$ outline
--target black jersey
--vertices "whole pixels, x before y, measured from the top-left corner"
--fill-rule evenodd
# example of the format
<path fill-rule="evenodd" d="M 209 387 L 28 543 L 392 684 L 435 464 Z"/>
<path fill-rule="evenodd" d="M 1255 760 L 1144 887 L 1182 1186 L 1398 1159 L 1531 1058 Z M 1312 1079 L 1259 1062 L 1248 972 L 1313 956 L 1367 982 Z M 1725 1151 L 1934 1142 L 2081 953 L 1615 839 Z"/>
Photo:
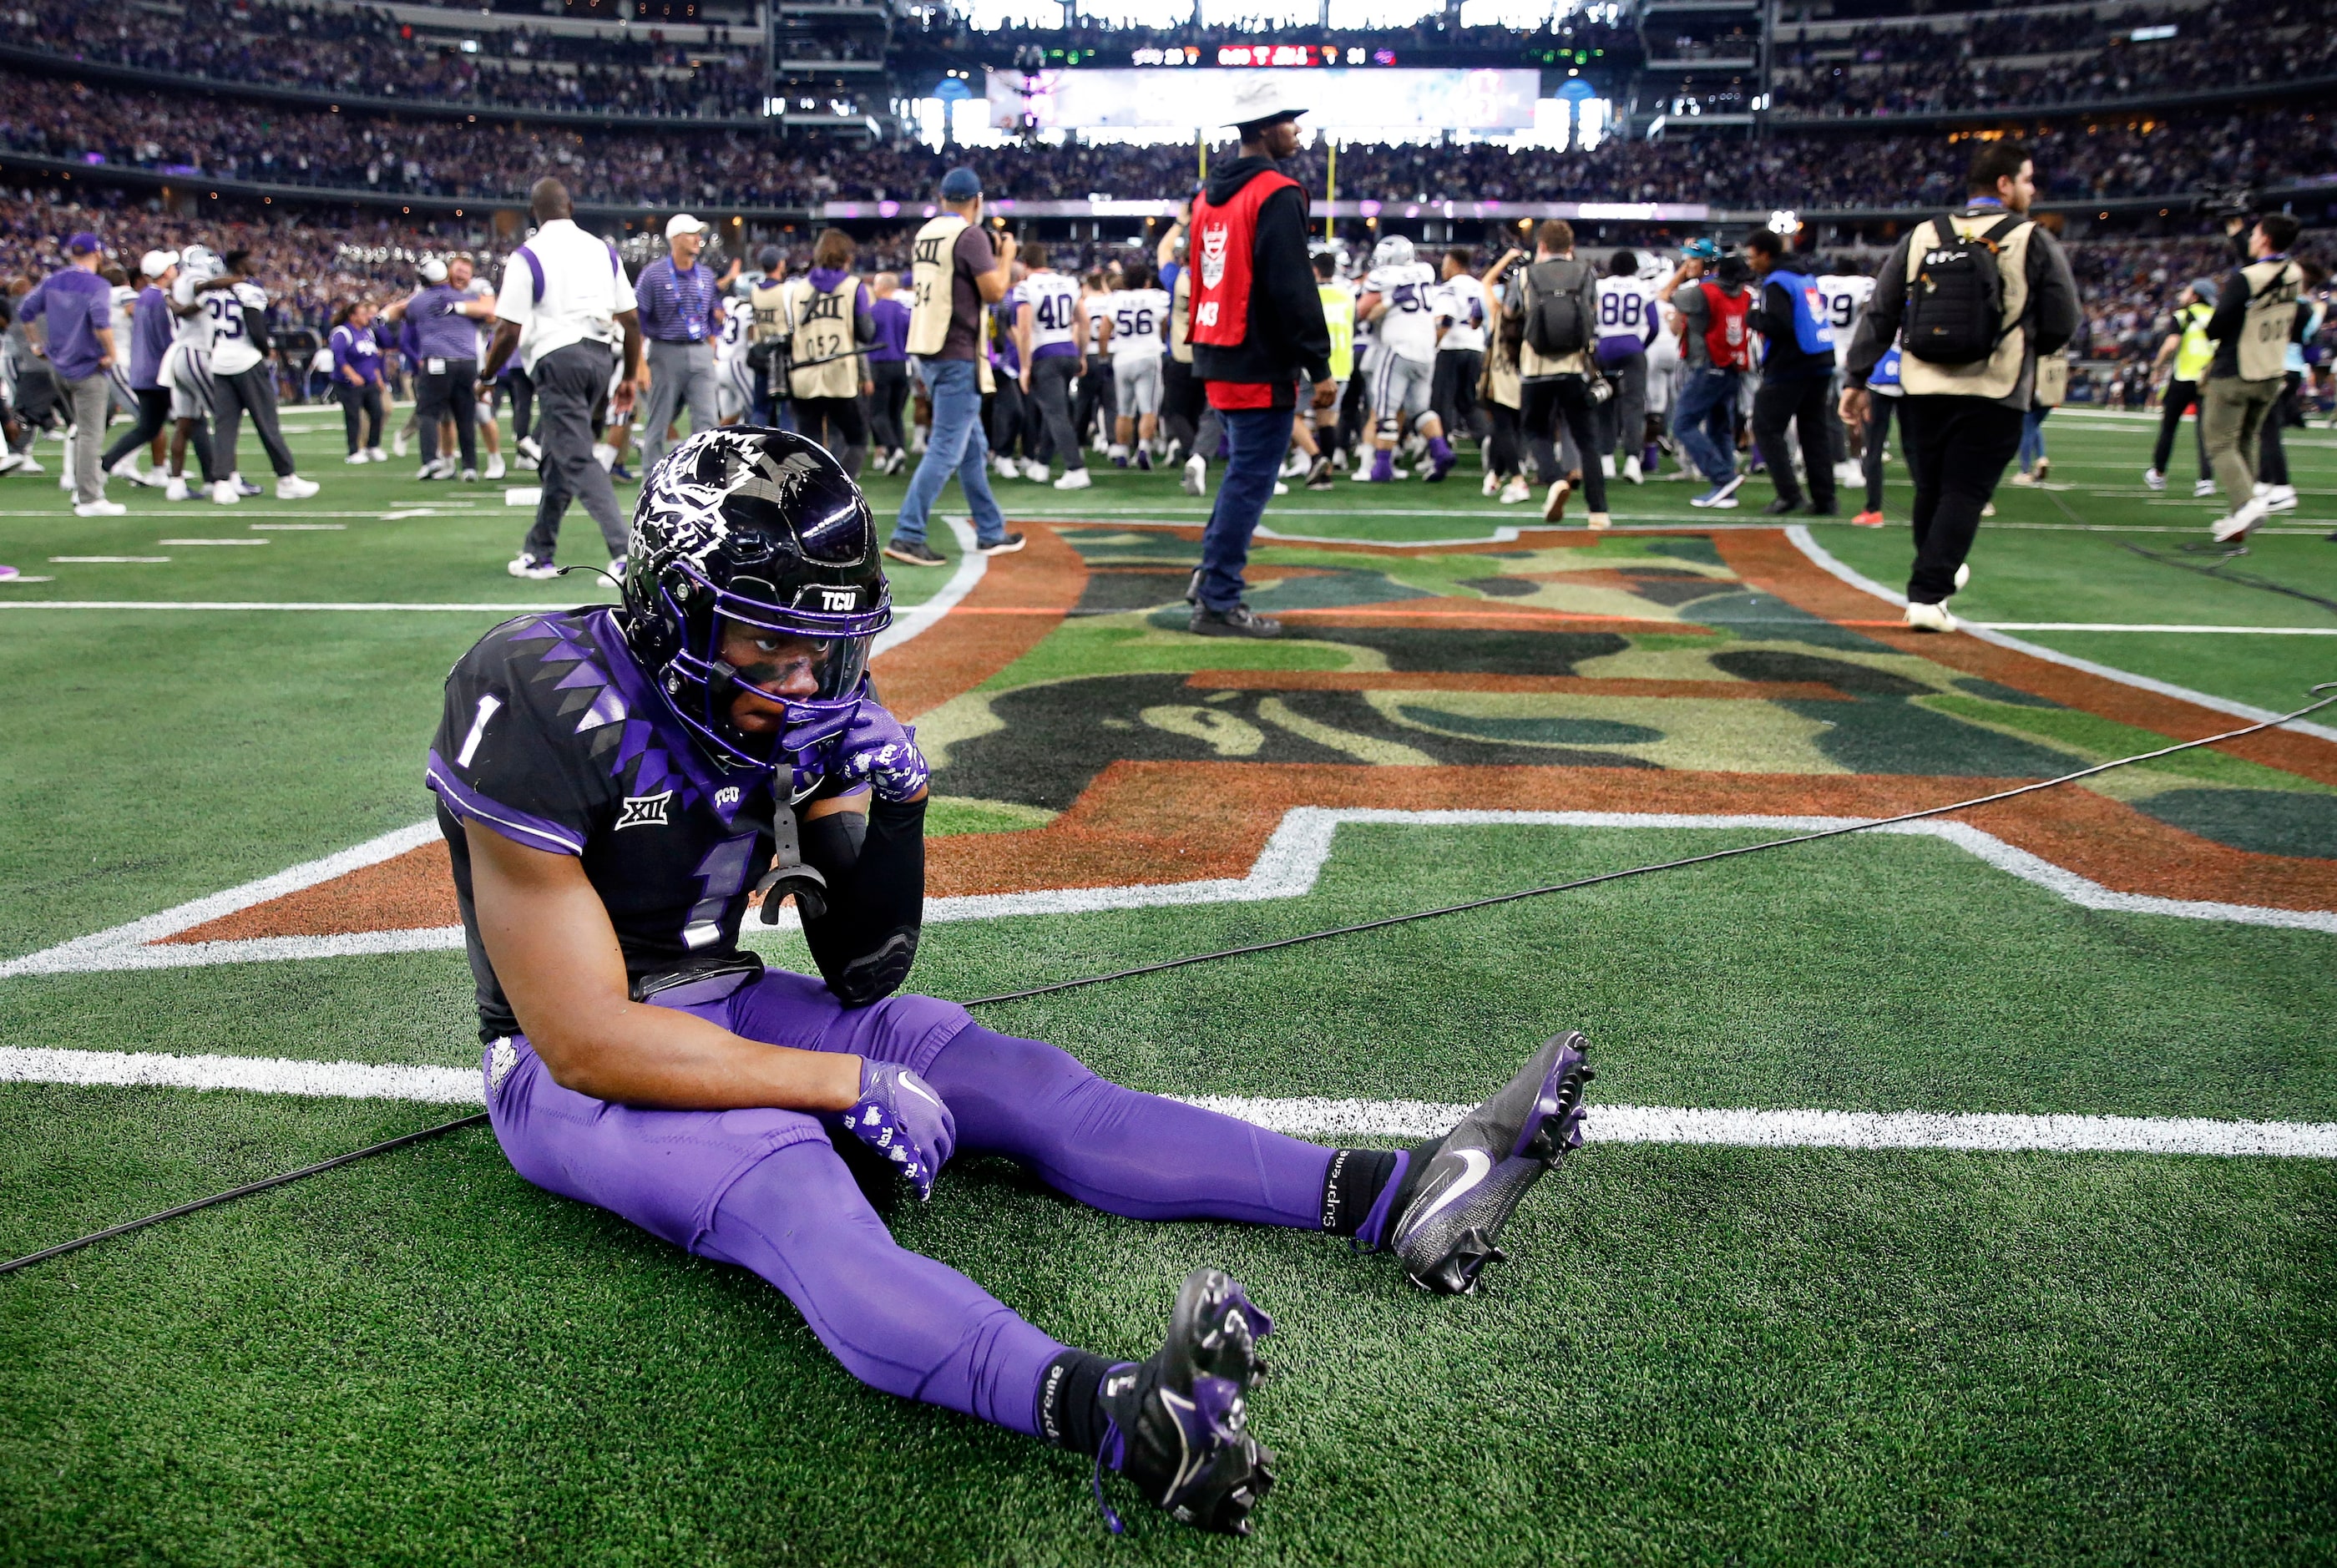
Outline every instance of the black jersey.
<path fill-rule="evenodd" d="M 773 800 L 765 776 L 720 773 L 691 743 L 660 692 L 635 662 L 608 608 L 592 608 L 523 617 L 492 631 L 455 665 L 425 774 L 449 847 L 471 965 L 476 979 L 483 1041 L 514 1033 L 519 1027 L 479 942 L 464 821 L 467 818 L 532 848 L 577 856 L 610 914 L 631 980 L 711 965 L 734 956 L 750 889 L 771 859 Z"/>

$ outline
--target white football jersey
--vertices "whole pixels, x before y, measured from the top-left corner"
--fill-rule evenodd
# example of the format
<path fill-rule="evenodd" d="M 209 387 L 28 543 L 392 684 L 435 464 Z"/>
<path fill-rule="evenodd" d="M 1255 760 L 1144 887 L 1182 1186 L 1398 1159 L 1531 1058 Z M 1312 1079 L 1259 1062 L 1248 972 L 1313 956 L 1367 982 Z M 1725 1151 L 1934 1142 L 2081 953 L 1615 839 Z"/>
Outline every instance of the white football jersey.
<path fill-rule="evenodd" d="M 1049 270 L 1030 274 L 1017 288 L 1017 303 L 1032 306 L 1032 354 L 1052 346 L 1068 345 L 1077 348 L 1085 321 L 1080 308 L 1082 303 L 1077 279 Z"/>
<path fill-rule="evenodd" d="M 1375 324 L 1376 340 L 1386 349 L 1421 362 L 1432 362 L 1436 348 L 1433 311 L 1437 286 L 1436 270 L 1426 263 L 1415 261 L 1407 265 L 1374 268 L 1365 279 L 1364 293 L 1379 295 L 1387 309 Z"/>
<path fill-rule="evenodd" d="M 1083 293 L 1079 301 L 1080 319 L 1083 334 L 1083 348 L 1090 353 L 1098 352 L 1100 339 L 1100 322 L 1109 312 L 1110 303 L 1116 296 L 1109 292 Z"/>
<path fill-rule="evenodd" d="M 1482 351 L 1486 348 L 1485 328 L 1488 312 L 1484 290 L 1479 279 L 1462 272 L 1442 283 L 1436 292 L 1432 314 L 1434 320 L 1449 324 L 1436 347 L 1440 349 Z"/>
<path fill-rule="evenodd" d="M 1839 370 L 1845 363 L 1856 318 L 1874 292 L 1875 279 L 1861 275 L 1821 275 L 1815 281 L 1833 343 Z"/>
<path fill-rule="evenodd" d="M 1166 351 L 1166 331 L 1171 296 L 1158 288 L 1119 291 L 1107 297 L 1113 332 L 1108 349 L 1115 361 L 1124 358 L 1157 357 Z"/>
<path fill-rule="evenodd" d="M 126 369 L 131 350 L 132 309 L 140 291 L 127 286 L 114 286 L 111 291 L 110 312 L 110 328 L 114 337 L 117 363 Z"/>
<path fill-rule="evenodd" d="M 174 342 L 207 351 L 212 347 L 215 320 L 211 309 L 203 309 L 188 315 L 174 314 Z M 206 302 L 223 298 L 223 291 L 211 291 L 199 297 L 195 291 L 197 283 L 208 280 L 208 275 L 200 277 L 183 271 L 171 286 L 171 298 L 175 305 L 182 307 L 194 303 L 200 299 Z"/>
<path fill-rule="evenodd" d="M 1632 338 L 1645 342 L 1649 334 L 1656 307 L 1655 289 L 1636 277 L 1602 276 L 1596 282 L 1597 336 L 1600 338 Z"/>
<path fill-rule="evenodd" d="M 267 294 L 258 286 L 247 281 L 228 289 L 211 291 L 202 296 L 212 324 L 211 366 L 216 374 L 233 376 L 260 364 L 263 356 L 250 336 L 245 316 L 246 308 L 261 310 L 267 305 Z"/>

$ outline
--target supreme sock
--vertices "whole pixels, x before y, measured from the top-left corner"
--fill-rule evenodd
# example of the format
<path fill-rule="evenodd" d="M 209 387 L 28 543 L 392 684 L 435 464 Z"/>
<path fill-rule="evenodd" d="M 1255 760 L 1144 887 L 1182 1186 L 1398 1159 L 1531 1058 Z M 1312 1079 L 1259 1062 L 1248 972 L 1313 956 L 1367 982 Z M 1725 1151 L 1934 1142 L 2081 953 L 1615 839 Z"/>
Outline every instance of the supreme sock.
<path fill-rule="evenodd" d="M 1356 1237 L 1404 1157 L 1397 1152 L 1357 1149 L 1335 1150 L 1325 1171 L 1323 1191 L 1322 1229 L 1333 1235 Z"/>
<path fill-rule="evenodd" d="M 1100 1393 L 1102 1379 L 1117 1363 L 1089 1352 L 1068 1348 L 1049 1363 L 1041 1375 L 1034 1396 L 1034 1416 L 1037 1433 L 1049 1443 L 1081 1455 L 1093 1455 L 1100 1449 L 1108 1421 L 1100 1405 Z"/>

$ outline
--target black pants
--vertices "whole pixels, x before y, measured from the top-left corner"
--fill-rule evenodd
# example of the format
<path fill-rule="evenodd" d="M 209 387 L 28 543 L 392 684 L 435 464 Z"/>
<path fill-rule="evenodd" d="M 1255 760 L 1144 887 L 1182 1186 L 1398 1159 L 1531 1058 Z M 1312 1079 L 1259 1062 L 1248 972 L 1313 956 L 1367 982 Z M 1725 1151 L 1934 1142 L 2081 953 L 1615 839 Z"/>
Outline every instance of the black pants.
<path fill-rule="evenodd" d="M 902 418 L 910 392 L 909 368 L 905 360 L 871 361 L 867 367 L 875 389 L 869 414 L 876 446 L 885 451 L 905 450 L 905 433 Z"/>
<path fill-rule="evenodd" d="M 1432 384 L 1432 411 L 1441 422 L 1446 440 L 1481 436 L 1475 390 L 1482 370 L 1482 351 L 1463 349 L 1440 349 L 1434 357 Z"/>
<path fill-rule="evenodd" d="M 2185 407 L 2200 398 L 2200 386 L 2197 382 L 2170 379 L 2166 390 L 2161 422 L 2154 446 L 2151 468 L 2164 475 L 2170 460 L 2176 432 Z M 2193 421 L 2201 481 L 2211 480 L 2213 476 L 2205 448 L 2204 413 Z"/>
<path fill-rule="evenodd" d="M 610 557 L 622 557 L 627 544 L 626 519 L 617 505 L 610 475 L 593 456 L 592 418 L 595 406 L 606 397 L 616 358 L 611 345 L 588 339 L 561 348 L 538 358 L 533 370 L 539 404 L 542 490 L 537 513 L 522 548 L 542 562 L 552 561 L 562 521 L 572 500 L 581 501 L 601 532 Z"/>
<path fill-rule="evenodd" d="M 1586 376 L 1563 375 L 1524 382 L 1521 395 L 1521 423 L 1544 484 L 1562 476 L 1555 444 L 1559 420 L 1563 417 L 1578 451 L 1586 456 L 1581 466 L 1583 489 L 1589 512 L 1607 512 L 1606 483 L 1598 461 L 1598 423 Z"/>
<path fill-rule="evenodd" d="M 1633 353 L 1604 367 L 1604 371 L 1614 390 L 1612 396 L 1597 409 L 1600 416 L 1599 451 L 1601 457 L 1619 455 L 1626 458 L 1638 456 L 1645 441 L 1648 372 L 1646 355 L 1643 351 Z"/>
<path fill-rule="evenodd" d="M 1067 472 L 1085 468 L 1084 454 L 1071 414 L 1071 387 L 1079 370 L 1076 356 L 1052 356 L 1035 358 L 1032 367 L 1032 399 L 1044 430 L 1041 461 L 1060 457 Z"/>
<path fill-rule="evenodd" d="M 840 460 L 853 477 L 858 477 L 868 443 L 868 422 L 857 397 L 843 397 L 795 398 L 792 403 L 798 433 L 827 448 Z"/>
<path fill-rule="evenodd" d="M 161 387 L 135 388 L 137 417 L 132 428 L 107 447 L 101 457 L 102 467 L 107 471 L 158 436 L 168 426 L 171 398 L 169 389 Z"/>
<path fill-rule="evenodd" d="M 343 378 L 336 382 L 335 394 L 344 412 L 346 436 L 349 454 L 379 447 L 385 417 L 383 389 L 379 381 L 369 381 L 359 387 Z"/>
<path fill-rule="evenodd" d="M 1206 384 L 1193 374 L 1191 363 L 1178 361 L 1172 354 L 1162 361 L 1163 392 L 1159 418 L 1162 433 L 1181 445 L 1188 453 L 1195 450 L 1200 420 L 1206 408 Z"/>
<path fill-rule="evenodd" d="M 1023 457 L 1034 458 L 1042 436 L 1035 409 L 1021 387 L 1018 375 L 1007 375 L 1001 367 L 989 409 L 989 439 L 992 455 L 1012 462 Z"/>
<path fill-rule="evenodd" d="M 1521 473 L 1522 464 L 1520 410 L 1496 402 L 1490 403 L 1491 428 L 1485 450 L 1485 466 L 1488 472 L 1506 478 Z"/>
<path fill-rule="evenodd" d="M 477 441 L 475 392 L 477 360 L 471 358 L 426 359 L 417 379 L 416 414 L 422 461 L 426 466 L 438 460 L 439 424 L 450 413 L 455 422 L 463 470 L 475 470 Z M 433 362 L 444 365 L 442 372 L 426 368 Z"/>
<path fill-rule="evenodd" d="M 2305 427 L 2297 405 L 2302 375 L 2291 371 L 2285 375 L 2283 388 L 2265 416 L 2259 436 L 2259 450 L 2256 477 L 2266 485 L 2283 485 L 2291 483 L 2283 441 L 2283 426 Z"/>
<path fill-rule="evenodd" d="M 241 419 L 248 413 L 275 474 L 279 479 L 296 474 L 293 458 L 279 429 L 272 370 L 265 362 L 242 372 L 213 375 L 213 399 L 216 459 L 219 466 L 232 474 L 238 467 L 237 456 Z"/>
<path fill-rule="evenodd" d="M 500 379 L 511 408 L 511 428 L 514 443 L 526 438 L 531 429 L 534 389 L 533 379 L 513 363 Z"/>
<path fill-rule="evenodd" d="M 1865 486 L 1865 510 L 1879 513 L 1882 505 L 1884 485 L 1883 457 L 1893 411 L 1902 398 L 1883 396 L 1869 390 L 1863 432 L 1863 470 Z"/>
<path fill-rule="evenodd" d="M 1087 370 L 1079 376 L 1077 396 L 1072 418 L 1073 430 L 1083 444 L 1094 428 L 1099 412 L 1107 422 L 1107 438 L 1116 434 L 1108 426 L 1116 413 L 1116 389 L 1111 363 L 1108 358 L 1098 354 L 1089 358 Z"/>
<path fill-rule="evenodd" d="M 1779 499 L 1798 507 L 1804 500 L 1794 473 L 1785 433 L 1789 424 L 1795 424 L 1814 511 L 1823 515 L 1835 509 L 1835 493 L 1825 409 L 1830 381 L 1825 376 L 1765 380 L 1755 394 L 1752 420 L 1754 437 Z"/>
<path fill-rule="evenodd" d="M 1912 518 L 1916 554 L 1906 593 L 1911 602 L 1941 603 L 1953 593 L 1955 572 L 1968 555 L 1986 505 L 2004 470 L 2017 453 L 2023 427 L 2023 412 L 1979 397 L 1907 396 L 1901 399 L 1902 436 L 1913 488 Z"/>

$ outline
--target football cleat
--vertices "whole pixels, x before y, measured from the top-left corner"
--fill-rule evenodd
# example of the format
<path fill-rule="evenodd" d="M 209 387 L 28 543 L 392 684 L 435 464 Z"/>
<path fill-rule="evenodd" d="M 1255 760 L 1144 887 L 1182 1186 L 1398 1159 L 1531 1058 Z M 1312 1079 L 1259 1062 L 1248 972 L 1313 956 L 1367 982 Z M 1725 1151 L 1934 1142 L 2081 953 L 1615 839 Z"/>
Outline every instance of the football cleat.
<path fill-rule="evenodd" d="M 1442 1295 L 1472 1293 L 1483 1265 L 1505 1259 L 1497 1245 L 1499 1233 L 1533 1182 L 1582 1142 L 1583 1094 L 1595 1074 L 1584 1057 L 1589 1041 L 1580 1032 L 1566 1031 L 1545 1042 L 1512 1080 L 1437 1142 L 1414 1152 L 1392 1206 L 1386 1241 L 1416 1285 Z"/>
<path fill-rule="evenodd" d="M 1248 1300 L 1241 1286 L 1222 1270 L 1205 1268 L 1188 1273 L 1178 1291 L 1164 1347 L 1144 1362 L 1116 1365 L 1103 1377 L 1099 1398 L 1109 1422 L 1097 1458 L 1093 1483 L 1098 1502 L 1114 1534 L 1122 1532 L 1122 1522 L 1103 1497 L 1101 1475 L 1106 1468 L 1121 1475 L 1171 1517 L 1206 1531 L 1249 1534 L 1251 1512 L 1274 1484 L 1274 1455 L 1247 1433 L 1246 1395 L 1266 1374 L 1255 1346 L 1271 1331 L 1271 1319 Z"/>

